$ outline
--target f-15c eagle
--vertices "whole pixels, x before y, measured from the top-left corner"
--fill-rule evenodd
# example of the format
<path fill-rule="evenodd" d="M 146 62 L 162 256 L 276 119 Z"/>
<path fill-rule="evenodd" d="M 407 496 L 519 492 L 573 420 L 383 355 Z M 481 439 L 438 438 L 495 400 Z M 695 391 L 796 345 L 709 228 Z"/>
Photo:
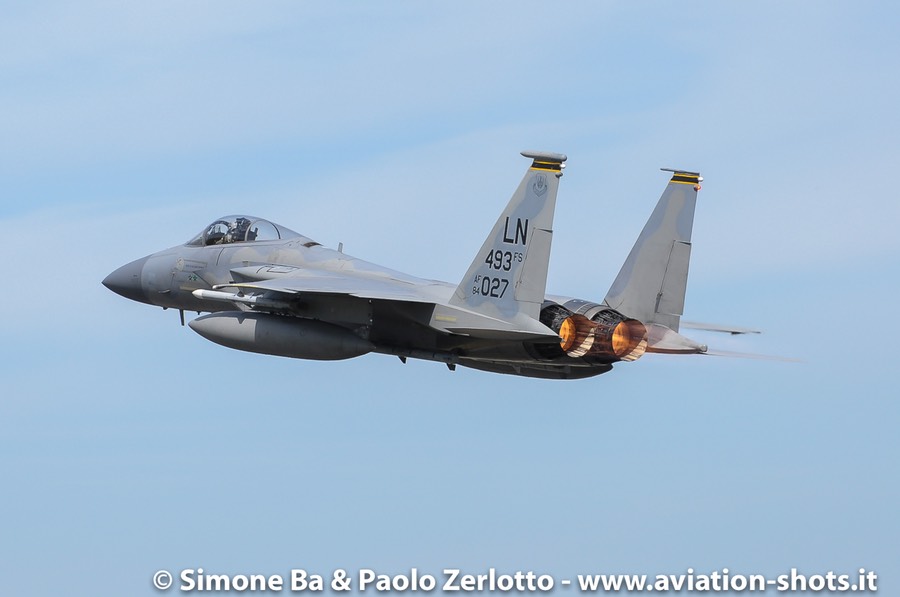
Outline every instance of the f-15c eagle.
<path fill-rule="evenodd" d="M 456 285 L 406 275 L 332 250 L 283 226 L 256 217 L 241 215 L 218 218 L 187 243 L 143 257 L 112 272 L 102 284 L 128 299 L 182 311 L 209 313 L 190 321 L 190 328 L 213 342 L 239 350 L 304 359 L 335 360 L 355 357 L 372 352 L 442 362 L 452 370 L 458 365 L 493 372 L 553 379 L 585 378 L 608 372 L 617 361 L 634 361 L 646 353 L 705 354 L 707 347 L 679 334 L 687 281 L 694 211 L 701 180 L 700 173 L 667 169 L 673 173 L 656 207 L 602 302 L 545 294 L 557 191 L 567 156 L 553 153 L 521 152 L 533 162 L 460 282 Z M 737 334 L 750 330 L 710 328 Z"/>

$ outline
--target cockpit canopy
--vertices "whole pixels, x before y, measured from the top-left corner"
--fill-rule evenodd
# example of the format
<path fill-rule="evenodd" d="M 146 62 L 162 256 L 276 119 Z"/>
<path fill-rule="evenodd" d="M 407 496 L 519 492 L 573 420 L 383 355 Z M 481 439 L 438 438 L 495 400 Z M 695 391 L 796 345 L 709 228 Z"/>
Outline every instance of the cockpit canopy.
<path fill-rule="evenodd" d="M 296 232 L 263 219 L 245 215 L 230 215 L 218 219 L 213 222 L 187 244 L 189 246 L 203 246 L 297 238 L 301 236 Z"/>

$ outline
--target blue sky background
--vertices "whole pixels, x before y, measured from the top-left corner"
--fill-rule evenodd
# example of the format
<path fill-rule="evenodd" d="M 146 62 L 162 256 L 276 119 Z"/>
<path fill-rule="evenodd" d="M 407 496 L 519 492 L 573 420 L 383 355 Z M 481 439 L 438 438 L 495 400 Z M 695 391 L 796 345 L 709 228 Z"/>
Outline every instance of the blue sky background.
<path fill-rule="evenodd" d="M 94 2 L 5 2 L 0 20 L 0 211 L 7 276 L 0 355 L 0 595 L 154 595 L 149 578 L 158 569 L 287 575 L 291 568 L 439 572 L 444 567 L 553 573 L 731 571 L 776 575 L 797 567 L 808 574 L 875 569 L 883 596 L 900 591 L 900 481 L 896 357 L 900 205 L 894 180 L 900 160 L 900 10 L 892 3 L 713 3 L 643 4 L 598 2 L 394 3 Z M 803 362 L 649 356 L 594 379 L 567 383 L 520 379 L 377 355 L 336 363 L 308 362 L 229 351 L 178 326 L 178 314 L 127 301 L 102 288 L 99 280 L 121 264 L 188 239 L 219 214 L 247 212 L 270 218 L 332 247 L 415 275 L 458 281 L 528 165 L 520 149 L 566 152 L 570 158 L 560 189 L 548 291 L 601 299 L 668 179 L 661 165 L 700 170 L 706 179 L 697 210 L 686 318 L 765 329 L 760 337 L 694 336 L 722 349 L 799 357 Z"/>

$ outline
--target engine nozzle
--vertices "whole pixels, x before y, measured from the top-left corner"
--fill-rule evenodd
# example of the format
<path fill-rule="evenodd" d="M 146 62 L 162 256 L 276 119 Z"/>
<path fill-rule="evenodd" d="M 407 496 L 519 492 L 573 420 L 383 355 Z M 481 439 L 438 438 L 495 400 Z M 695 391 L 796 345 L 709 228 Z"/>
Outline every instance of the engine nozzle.
<path fill-rule="evenodd" d="M 562 321 L 558 332 L 560 339 L 560 346 L 565 353 L 572 357 L 598 356 L 623 361 L 634 361 L 645 353 L 647 346 L 647 329 L 640 321 L 633 319 L 614 319 L 610 321 L 593 321 L 580 314 L 573 314 Z"/>

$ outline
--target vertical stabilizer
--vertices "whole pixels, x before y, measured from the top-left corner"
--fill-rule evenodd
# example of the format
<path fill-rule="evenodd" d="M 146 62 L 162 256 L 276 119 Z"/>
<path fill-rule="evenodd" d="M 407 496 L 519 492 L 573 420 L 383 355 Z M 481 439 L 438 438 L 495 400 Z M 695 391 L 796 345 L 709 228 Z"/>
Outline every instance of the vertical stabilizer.
<path fill-rule="evenodd" d="M 662 169 L 674 173 L 657 205 L 642 231 L 605 298 L 603 303 L 627 315 L 648 324 L 656 323 L 678 332 L 680 317 L 683 313 L 691 247 L 691 235 L 697 194 L 702 180 L 699 173 L 668 169 Z"/>
<path fill-rule="evenodd" d="M 566 156 L 552 153 L 522 152 L 523 157 L 533 158 L 533 162 L 475 258 L 450 301 L 454 305 L 494 318 L 509 321 L 525 316 L 538 320 L 544 297 L 551 244 L 553 219 L 558 188 Z"/>

